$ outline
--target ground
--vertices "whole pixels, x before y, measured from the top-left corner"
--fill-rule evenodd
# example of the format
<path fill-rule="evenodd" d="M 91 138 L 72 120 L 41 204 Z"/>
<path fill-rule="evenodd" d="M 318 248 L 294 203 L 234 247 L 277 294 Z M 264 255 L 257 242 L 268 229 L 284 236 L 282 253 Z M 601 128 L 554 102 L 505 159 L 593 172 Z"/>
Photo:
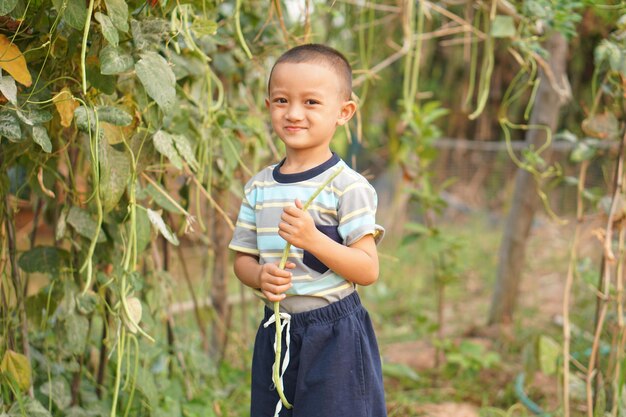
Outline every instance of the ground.
<path fill-rule="evenodd" d="M 489 327 L 485 325 L 491 295 L 490 286 L 484 282 L 488 279 L 470 270 L 466 272 L 463 297 L 449 297 L 446 304 L 443 335 L 458 346 L 463 340 L 484 346 L 486 351 L 496 350 L 503 353 L 505 361 L 512 360 L 506 353 L 506 344 L 518 344 L 525 335 L 515 334 L 518 329 L 527 329 L 526 337 L 531 334 L 531 329 L 547 328 L 556 333 L 561 332 L 563 312 L 563 294 L 567 268 L 567 260 L 574 226 L 571 221 L 566 226 L 541 217 L 533 229 L 528 248 L 527 265 L 520 287 L 519 305 L 516 310 L 516 324 L 506 327 Z M 475 382 L 487 391 L 487 401 L 476 397 L 471 389 L 461 392 L 457 384 L 435 381 L 440 391 L 450 389 L 451 397 L 469 397 L 455 401 L 445 401 L 446 395 L 438 395 L 443 400 L 431 403 L 419 401 L 409 408 L 404 404 L 402 411 L 394 414 L 395 403 L 390 404 L 390 414 L 399 416 L 460 417 L 464 416 L 471 417 L 478 416 L 481 405 L 491 405 L 498 402 L 496 387 L 512 386 L 512 382 L 522 367 L 520 363 L 503 363 L 498 371 L 481 370 Z M 405 340 L 382 344 L 381 348 L 384 362 L 406 365 L 420 375 L 434 376 L 442 374 L 437 369 L 435 337 L 423 337 L 416 340 Z M 538 371 L 526 378 L 526 392 L 547 409 L 556 409 L 559 405 L 558 380 L 553 376 L 549 376 Z M 593 238 L 593 231 L 598 227 L 593 225 L 584 228 L 583 235 L 584 246 L 580 249 L 584 256 L 597 256 L 597 240 Z M 513 358 L 521 363 L 521 358 Z"/>

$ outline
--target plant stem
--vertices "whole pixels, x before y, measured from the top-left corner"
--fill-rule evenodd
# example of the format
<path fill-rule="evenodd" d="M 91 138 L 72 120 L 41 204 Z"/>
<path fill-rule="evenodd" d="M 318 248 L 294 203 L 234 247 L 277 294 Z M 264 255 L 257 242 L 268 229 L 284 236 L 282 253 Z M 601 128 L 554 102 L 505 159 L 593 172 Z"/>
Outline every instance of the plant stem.
<path fill-rule="evenodd" d="M 6 223 L 9 259 L 11 271 L 11 276 L 16 298 L 16 305 L 18 312 L 19 322 L 21 334 L 22 350 L 23 354 L 30 360 L 30 349 L 28 331 L 28 325 L 26 313 L 25 298 L 26 290 L 23 285 L 17 260 L 17 248 L 14 219 L 12 216 L 12 210 L 9 201 L 9 195 L 7 194 L 4 199 L 5 209 L 5 214 L 7 219 Z M 34 394 L 32 384 L 29 388 L 29 396 L 34 399 Z"/>
<path fill-rule="evenodd" d="M 83 93 L 86 97 L 87 91 L 86 68 L 86 59 L 87 43 L 89 32 L 92 14 L 94 5 L 94 0 L 90 0 L 87 12 L 87 15 L 83 32 L 83 35 L 81 51 L 81 63 L 82 81 Z"/>
<path fill-rule="evenodd" d="M 563 391 L 563 417 L 570 417 L 570 391 L 569 387 L 570 381 L 570 343 L 571 339 L 570 318 L 570 302 L 571 292 L 578 253 L 578 248 L 580 237 L 580 233 L 583 220 L 584 206 L 583 194 L 585 187 L 587 169 L 589 165 L 589 160 L 584 160 L 581 165 L 578 181 L 577 196 L 577 213 L 576 217 L 577 221 L 570 251 L 570 256 L 563 298 Z"/>
<path fill-rule="evenodd" d="M 236 30 L 237 36 L 241 44 L 241 46 L 249 60 L 253 58 L 250 50 L 243 35 L 240 19 L 240 12 L 242 0 L 237 0 L 236 3 L 235 18 Z"/>

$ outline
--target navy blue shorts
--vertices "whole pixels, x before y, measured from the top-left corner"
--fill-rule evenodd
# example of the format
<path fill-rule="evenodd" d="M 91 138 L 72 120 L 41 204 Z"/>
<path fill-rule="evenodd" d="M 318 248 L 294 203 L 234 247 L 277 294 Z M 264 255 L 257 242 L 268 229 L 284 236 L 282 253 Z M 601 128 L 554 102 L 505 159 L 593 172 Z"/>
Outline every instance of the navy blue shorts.
<path fill-rule="evenodd" d="M 369 315 L 362 305 L 358 293 L 354 293 L 339 301 L 321 308 L 291 315 L 290 361 L 283 377 L 283 385 L 286 398 L 293 405 L 293 409 L 282 408 L 279 417 L 387 417 L 379 351 Z M 273 311 L 265 307 L 265 317 L 259 328 L 255 341 L 252 370 L 251 417 L 273 417 L 279 397 L 272 381 L 272 370 L 274 358 L 275 323 L 264 328 L 263 324 L 273 315 Z M 283 330 L 283 356 L 286 349 Z"/>

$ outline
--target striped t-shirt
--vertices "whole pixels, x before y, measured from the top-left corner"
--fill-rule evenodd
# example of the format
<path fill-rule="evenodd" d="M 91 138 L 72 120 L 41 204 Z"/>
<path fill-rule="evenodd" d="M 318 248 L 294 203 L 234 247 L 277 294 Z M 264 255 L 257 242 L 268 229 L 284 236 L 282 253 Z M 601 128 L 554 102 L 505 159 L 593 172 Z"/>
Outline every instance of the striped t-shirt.
<path fill-rule="evenodd" d="M 343 166 L 341 173 L 331 181 L 310 205 L 308 211 L 319 230 L 339 243 L 349 246 L 368 234 L 372 234 L 377 244 L 384 235 L 384 229 L 375 222 L 377 197 L 374 189 L 365 178 L 350 168 L 334 152 L 332 157 L 321 165 L 300 173 L 284 174 L 279 171 L 284 162 L 270 166 L 262 170 L 249 180 L 244 189 L 244 194 L 230 249 L 259 257 L 259 264 L 280 261 L 286 241 L 278 235 L 278 227 L 284 207 L 293 206 L 296 198 L 304 203 L 334 172 L 338 167 Z M 311 254 L 292 245 L 288 259 L 297 266 L 291 270 L 293 286 L 286 292 L 287 297 L 281 303 L 281 308 L 290 313 L 306 311 L 324 306 L 341 299 L 355 291 L 354 285 L 332 271 Z M 257 294 L 265 299 L 261 292 Z"/>

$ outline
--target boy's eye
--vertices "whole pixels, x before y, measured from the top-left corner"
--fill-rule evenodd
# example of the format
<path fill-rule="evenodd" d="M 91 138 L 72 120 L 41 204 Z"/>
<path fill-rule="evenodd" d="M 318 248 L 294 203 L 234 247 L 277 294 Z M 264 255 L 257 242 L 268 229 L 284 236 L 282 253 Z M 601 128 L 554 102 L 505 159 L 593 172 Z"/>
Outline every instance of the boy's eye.
<path fill-rule="evenodd" d="M 287 103 L 287 100 L 284 98 L 275 98 L 274 101 L 274 103 L 283 104 Z"/>
<path fill-rule="evenodd" d="M 319 101 L 313 99 L 309 99 L 305 101 L 305 104 L 309 105 L 313 105 L 320 104 Z"/>

